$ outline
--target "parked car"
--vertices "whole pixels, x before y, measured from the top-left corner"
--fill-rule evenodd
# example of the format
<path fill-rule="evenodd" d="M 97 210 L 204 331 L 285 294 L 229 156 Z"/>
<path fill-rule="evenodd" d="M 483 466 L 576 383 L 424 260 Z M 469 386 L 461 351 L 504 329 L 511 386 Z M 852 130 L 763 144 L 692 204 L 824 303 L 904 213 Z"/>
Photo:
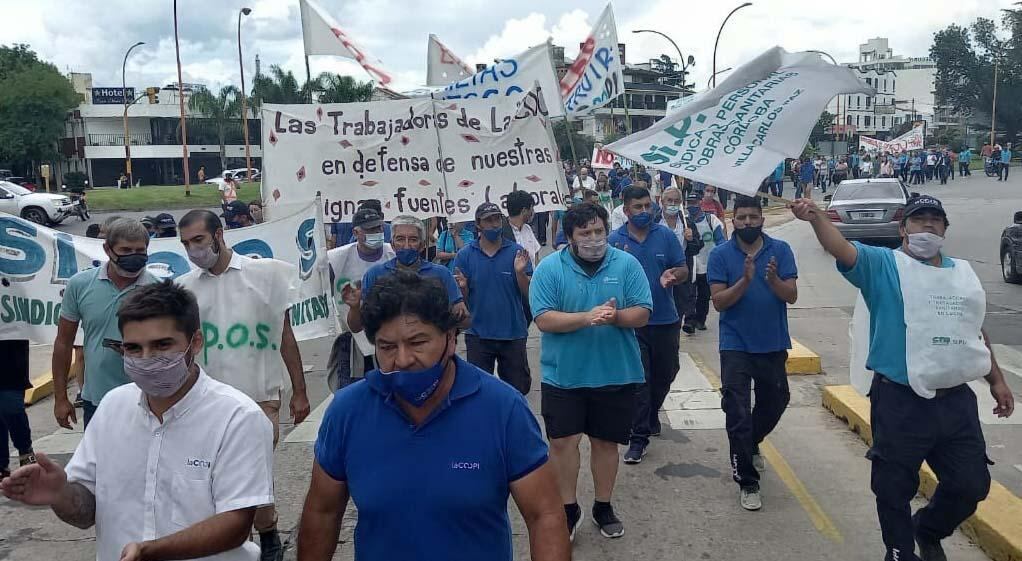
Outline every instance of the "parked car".
<path fill-rule="evenodd" d="M 0 212 L 5 212 L 42 225 L 57 224 L 75 212 L 75 204 L 65 195 L 42 193 L 34 193 L 17 184 L 5 181 L 0 181 Z"/>
<path fill-rule="evenodd" d="M 1016 211 L 1013 217 L 1013 224 L 1003 230 L 1000 241 L 1000 257 L 1002 273 L 1005 282 L 1017 284 L 1022 284 L 1022 211 Z"/>
<path fill-rule="evenodd" d="M 37 188 L 36 185 L 27 180 L 26 178 L 17 176 L 11 176 L 4 179 L 6 181 L 19 185 L 31 191 L 35 192 Z"/>
<path fill-rule="evenodd" d="M 853 179 L 842 181 L 833 194 L 824 198 L 829 202 L 826 213 L 829 218 L 847 239 L 891 245 L 901 245 L 900 225 L 909 194 L 904 184 L 898 178 L 878 178 L 876 179 Z"/>
<path fill-rule="evenodd" d="M 215 177 L 207 179 L 204 183 L 220 185 L 226 178 L 231 177 L 239 181 L 245 181 L 247 176 L 246 169 L 247 168 L 225 169 L 221 174 Z M 251 168 L 252 177 L 254 181 L 261 177 L 260 171 L 256 168 Z"/>

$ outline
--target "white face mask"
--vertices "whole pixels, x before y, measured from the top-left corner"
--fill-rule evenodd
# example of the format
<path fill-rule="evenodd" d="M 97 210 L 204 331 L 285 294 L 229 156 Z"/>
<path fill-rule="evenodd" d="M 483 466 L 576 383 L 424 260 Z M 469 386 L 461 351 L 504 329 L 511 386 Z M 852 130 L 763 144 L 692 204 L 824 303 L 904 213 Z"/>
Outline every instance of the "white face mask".
<path fill-rule="evenodd" d="M 383 246 L 384 240 L 384 235 L 383 231 L 378 233 L 365 233 L 365 245 L 371 249 L 377 249 Z"/>
<path fill-rule="evenodd" d="M 923 259 L 930 259 L 936 256 L 940 251 L 944 242 L 944 238 L 938 235 L 928 232 L 914 233 L 908 234 L 908 251 L 912 256 Z"/>
<path fill-rule="evenodd" d="M 210 245 L 201 247 L 189 247 L 186 251 L 191 262 L 203 269 L 208 270 L 216 264 L 219 258 L 219 251 L 215 237 L 213 241 Z"/>

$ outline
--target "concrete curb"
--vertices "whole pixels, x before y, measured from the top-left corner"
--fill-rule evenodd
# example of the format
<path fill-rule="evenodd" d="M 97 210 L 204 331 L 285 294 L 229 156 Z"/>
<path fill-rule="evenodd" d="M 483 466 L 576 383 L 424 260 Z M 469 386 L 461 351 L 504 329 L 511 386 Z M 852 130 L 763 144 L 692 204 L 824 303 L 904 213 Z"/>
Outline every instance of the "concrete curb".
<path fill-rule="evenodd" d="M 820 356 L 794 339 L 791 339 L 792 347 L 789 351 L 786 363 L 786 370 L 788 375 L 811 375 L 822 374 L 822 362 Z"/>
<path fill-rule="evenodd" d="M 53 383 L 52 374 L 48 372 L 47 373 L 32 380 L 32 387 L 25 391 L 24 402 L 25 405 L 31 405 L 53 394 Z"/>
<path fill-rule="evenodd" d="M 1022 500 L 998 482 L 993 481 L 987 499 L 979 504 L 976 513 L 962 524 L 961 530 L 994 561 L 1022 561 Z M 867 444 L 872 444 L 870 420 L 870 402 L 850 385 L 840 386 L 826 386 L 823 391 L 823 405 L 839 418 L 846 421 L 851 429 L 862 437 Z M 925 462 L 920 472 L 920 493 L 929 499 L 933 495 L 938 479 Z"/>

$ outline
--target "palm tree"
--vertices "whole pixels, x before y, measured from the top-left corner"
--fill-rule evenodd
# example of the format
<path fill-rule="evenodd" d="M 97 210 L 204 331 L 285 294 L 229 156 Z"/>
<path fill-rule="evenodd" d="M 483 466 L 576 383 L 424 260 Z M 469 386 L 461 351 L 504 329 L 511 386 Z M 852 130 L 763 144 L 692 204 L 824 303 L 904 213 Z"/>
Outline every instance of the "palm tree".
<path fill-rule="evenodd" d="M 216 129 L 220 150 L 220 159 L 221 169 L 226 169 L 225 160 L 226 128 L 232 119 L 240 118 L 240 91 L 234 86 L 229 85 L 221 88 L 216 95 L 205 88 L 201 88 L 193 92 L 188 101 L 189 109 L 212 121 Z"/>
<path fill-rule="evenodd" d="M 337 103 L 366 102 L 370 101 L 375 86 L 372 81 L 360 82 L 350 76 L 344 76 L 336 74 L 322 73 L 315 81 L 319 87 L 319 94 L 318 103 Z"/>
<path fill-rule="evenodd" d="M 271 65 L 269 74 L 259 74 L 254 81 L 250 101 L 253 107 L 259 108 L 264 103 L 295 104 L 310 103 L 313 92 L 317 93 L 317 102 L 326 103 L 366 102 L 370 100 L 374 86 L 372 82 L 360 82 L 349 76 L 327 73 L 323 73 L 309 81 L 301 84 L 292 72 L 283 70 L 279 65 Z"/>

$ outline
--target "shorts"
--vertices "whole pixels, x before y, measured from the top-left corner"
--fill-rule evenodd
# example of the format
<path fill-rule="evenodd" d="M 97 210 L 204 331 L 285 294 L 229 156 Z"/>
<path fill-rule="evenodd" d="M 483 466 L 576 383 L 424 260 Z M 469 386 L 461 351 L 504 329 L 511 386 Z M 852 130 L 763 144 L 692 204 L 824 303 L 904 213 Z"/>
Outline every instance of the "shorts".
<path fill-rule="evenodd" d="M 259 402 L 257 403 L 272 424 L 273 428 L 273 447 L 276 448 L 279 436 L 279 421 L 281 404 L 281 400 L 278 399 Z"/>
<path fill-rule="evenodd" d="M 635 413 L 637 391 L 641 384 L 631 384 L 589 388 L 564 389 L 544 383 L 541 387 L 541 410 L 548 439 L 563 438 L 583 433 L 593 438 L 620 444 L 628 444 Z"/>

